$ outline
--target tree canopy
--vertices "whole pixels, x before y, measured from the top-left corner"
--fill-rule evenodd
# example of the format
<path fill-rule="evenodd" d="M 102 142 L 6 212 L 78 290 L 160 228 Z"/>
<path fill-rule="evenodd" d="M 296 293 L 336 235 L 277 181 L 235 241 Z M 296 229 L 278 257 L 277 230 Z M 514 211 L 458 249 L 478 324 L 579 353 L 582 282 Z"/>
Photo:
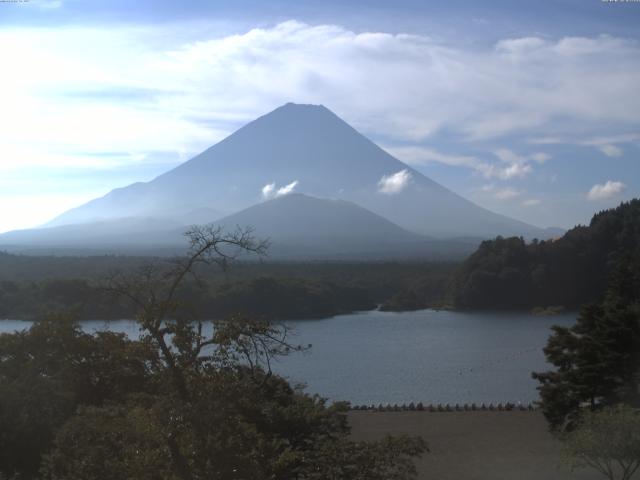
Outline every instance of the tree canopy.
<path fill-rule="evenodd" d="M 588 226 L 577 226 L 556 240 L 526 242 L 521 238 L 499 238 L 483 242 L 475 253 L 464 262 L 456 274 L 452 284 L 452 302 L 458 308 L 490 309 L 500 308 L 515 309 L 554 306 L 577 308 L 584 304 L 599 301 L 603 298 L 610 275 L 623 257 L 640 269 L 640 199 L 634 199 L 615 208 L 595 214 Z"/>
<path fill-rule="evenodd" d="M 640 281 L 640 272 L 628 261 L 621 259 L 618 267 L 611 280 L 605 299 L 600 304 L 590 304 L 583 307 L 575 324 L 571 327 L 553 327 L 553 331 L 544 350 L 548 361 L 555 366 L 555 370 L 532 374 L 540 383 L 539 389 L 543 411 L 553 429 L 572 428 L 584 407 L 591 410 L 622 402 L 640 406 Z"/>

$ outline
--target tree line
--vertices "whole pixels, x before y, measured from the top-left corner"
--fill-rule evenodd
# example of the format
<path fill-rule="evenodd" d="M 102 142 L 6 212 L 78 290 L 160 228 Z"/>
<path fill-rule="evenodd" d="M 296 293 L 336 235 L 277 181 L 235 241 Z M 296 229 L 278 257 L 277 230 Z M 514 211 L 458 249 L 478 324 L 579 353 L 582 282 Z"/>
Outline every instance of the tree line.
<path fill-rule="evenodd" d="M 220 318 L 238 312 L 263 318 L 284 320 L 321 318 L 354 311 L 369 310 L 381 305 L 386 309 L 397 309 L 398 299 L 406 298 L 406 290 L 420 291 L 411 307 L 404 306 L 404 300 L 400 304 L 400 309 L 424 308 L 427 297 L 440 304 L 455 264 L 443 263 L 419 263 L 415 264 L 387 262 L 374 263 L 288 262 L 236 262 L 233 269 L 224 272 L 201 269 L 198 273 L 200 282 L 190 279 L 182 283 L 179 294 L 194 304 L 202 314 L 211 318 Z M 135 312 L 130 305 L 120 299 L 113 299 L 101 286 L 103 280 L 113 274 L 141 268 L 150 263 L 167 263 L 172 261 L 171 257 L 144 258 L 139 257 L 31 257 L 0 253 L 0 318 L 32 320 L 52 311 L 68 310 L 79 319 L 110 319 L 133 318 Z"/>
<path fill-rule="evenodd" d="M 361 287 L 325 281 L 261 276 L 250 280 L 218 283 L 202 288 L 193 280 L 186 281 L 178 293 L 183 299 L 188 300 L 205 316 L 212 318 L 221 318 L 234 313 L 241 313 L 266 319 L 277 320 L 322 318 L 358 310 L 367 310 L 375 308 L 376 304 L 370 292 Z M 92 282 L 80 279 L 51 279 L 39 282 L 0 282 L 0 318 L 31 320 L 41 317 L 52 311 L 66 311 L 79 320 L 101 319 L 108 320 L 134 317 L 135 309 L 123 299 L 114 299 L 110 293 L 104 290 L 98 281 Z"/>
<path fill-rule="evenodd" d="M 583 304 L 598 301 L 604 297 L 610 277 L 623 258 L 635 265 L 640 264 L 640 200 L 634 199 L 615 208 L 597 213 L 588 226 L 577 226 L 558 239 L 542 241 L 535 240 L 529 243 L 518 237 L 506 238 L 498 237 L 494 240 L 482 242 L 478 249 L 460 267 L 452 279 L 450 294 L 451 303 L 457 308 L 470 309 L 531 309 L 535 307 L 563 306 L 569 309 L 577 309 Z"/>

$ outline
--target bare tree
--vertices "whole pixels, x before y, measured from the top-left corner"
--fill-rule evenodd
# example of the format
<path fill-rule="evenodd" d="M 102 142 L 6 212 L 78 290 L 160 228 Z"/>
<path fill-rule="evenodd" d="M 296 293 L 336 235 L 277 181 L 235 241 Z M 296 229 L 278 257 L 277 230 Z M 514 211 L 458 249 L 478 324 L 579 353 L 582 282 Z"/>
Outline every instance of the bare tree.
<path fill-rule="evenodd" d="M 159 352 L 154 368 L 168 372 L 171 382 L 180 402 L 188 405 L 194 393 L 189 386 L 189 380 L 205 366 L 217 368 L 247 368 L 263 383 L 271 374 L 271 360 L 278 355 L 283 355 L 301 348 L 287 343 L 287 329 L 283 326 L 276 327 L 267 322 L 259 321 L 237 316 L 229 319 L 210 320 L 213 326 L 212 333 L 206 336 L 203 329 L 204 323 L 187 304 L 179 299 L 179 290 L 187 280 L 193 280 L 201 287 L 205 286 L 200 275 L 203 267 L 216 267 L 226 271 L 238 256 L 249 253 L 260 257 L 266 254 L 268 242 L 255 239 L 252 229 L 239 229 L 227 234 L 222 228 L 209 226 L 194 226 L 185 234 L 189 242 L 189 248 L 185 256 L 163 262 L 157 261 L 146 264 L 129 272 L 112 273 L 103 288 L 111 294 L 128 299 L 136 309 L 136 319 L 140 326 L 141 340 L 148 343 Z M 176 440 L 177 432 L 168 432 L 167 443 L 175 473 L 182 479 L 191 480 L 189 461 L 181 451 Z"/>
<path fill-rule="evenodd" d="M 227 270 L 232 262 L 241 254 L 265 255 L 268 247 L 268 241 L 258 240 L 254 237 L 252 229 L 239 227 L 231 233 L 225 232 L 221 227 L 207 226 L 194 226 L 184 234 L 188 239 L 189 247 L 185 256 L 162 262 L 151 262 L 129 272 L 118 272 L 110 275 L 104 287 L 110 293 L 128 299 L 136 308 L 136 319 L 140 326 L 143 338 L 154 343 L 160 351 L 163 366 L 170 371 L 176 388 L 183 397 L 187 395 L 183 372 L 185 368 L 196 367 L 202 350 L 217 342 L 215 335 L 207 338 L 203 334 L 203 322 L 177 296 L 179 289 L 188 279 L 192 279 L 202 286 L 203 283 L 198 273 L 200 268 L 212 266 Z"/>

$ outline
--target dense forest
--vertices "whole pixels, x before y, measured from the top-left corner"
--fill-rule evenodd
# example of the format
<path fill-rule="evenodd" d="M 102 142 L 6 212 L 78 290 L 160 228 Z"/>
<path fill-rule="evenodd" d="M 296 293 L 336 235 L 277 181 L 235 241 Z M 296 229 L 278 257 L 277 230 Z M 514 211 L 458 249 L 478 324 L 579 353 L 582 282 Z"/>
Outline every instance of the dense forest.
<path fill-rule="evenodd" d="M 206 269 L 199 273 L 198 282 L 188 281 L 181 288 L 180 295 L 203 315 L 209 318 L 222 318 L 235 312 L 271 320 L 319 318 L 361 310 L 372 309 L 379 305 L 387 309 L 394 309 L 399 297 L 406 304 L 407 292 L 419 291 L 420 295 L 413 294 L 415 308 L 424 308 L 427 297 L 439 304 L 456 265 L 449 263 L 408 263 L 382 262 L 378 263 L 340 262 L 236 262 L 226 271 Z M 133 318 L 134 312 L 130 305 L 110 295 L 104 288 L 109 278 L 119 272 L 133 271 L 150 264 L 161 265 L 170 264 L 174 259 L 115 256 L 75 257 L 45 256 L 41 257 L 0 253 L 0 318 L 33 319 L 52 311 L 67 311 L 79 319 L 104 319 Z"/>
<path fill-rule="evenodd" d="M 596 301 L 603 297 L 611 274 L 621 262 L 640 270 L 640 200 L 636 199 L 595 215 L 588 226 L 576 226 L 559 239 L 527 243 L 521 238 L 499 238 L 483 242 L 475 253 L 465 261 L 455 275 L 451 288 L 451 301 L 456 308 L 473 309 L 531 309 L 537 307 L 561 306 L 571 309 L 577 308 L 583 304 Z"/>

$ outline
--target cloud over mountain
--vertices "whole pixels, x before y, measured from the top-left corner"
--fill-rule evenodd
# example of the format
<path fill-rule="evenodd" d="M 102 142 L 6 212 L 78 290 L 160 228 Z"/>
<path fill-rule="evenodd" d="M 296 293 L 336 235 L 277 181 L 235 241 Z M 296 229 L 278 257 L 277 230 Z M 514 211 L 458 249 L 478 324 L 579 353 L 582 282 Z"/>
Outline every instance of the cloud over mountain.
<path fill-rule="evenodd" d="M 276 183 L 274 182 L 267 184 L 261 189 L 262 195 L 264 199 L 270 199 L 286 195 L 292 193 L 295 189 L 298 184 L 298 180 L 294 180 L 294 181 L 290 183 L 279 188 L 276 188 Z"/>
<path fill-rule="evenodd" d="M 589 200 L 595 200 L 593 201 L 608 199 L 613 197 L 619 194 L 626 188 L 625 184 L 619 181 L 612 181 L 610 180 L 603 184 L 598 184 L 594 185 L 588 193 L 587 196 Z"/>
<path fill-rule="evenodd" d="M 378 183 L 378 191 L 383 194 L 392 195 L 399 193 L 407 187 L 411 181 L 412 175 L 408 170 L 404 169 L 392 174 L 383 176 Z"/>

